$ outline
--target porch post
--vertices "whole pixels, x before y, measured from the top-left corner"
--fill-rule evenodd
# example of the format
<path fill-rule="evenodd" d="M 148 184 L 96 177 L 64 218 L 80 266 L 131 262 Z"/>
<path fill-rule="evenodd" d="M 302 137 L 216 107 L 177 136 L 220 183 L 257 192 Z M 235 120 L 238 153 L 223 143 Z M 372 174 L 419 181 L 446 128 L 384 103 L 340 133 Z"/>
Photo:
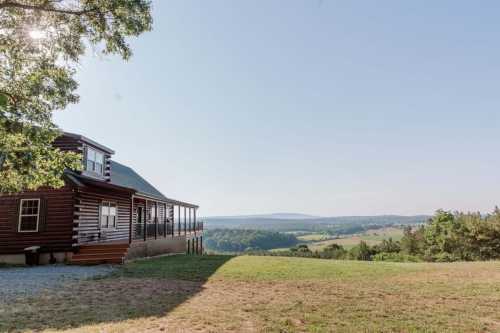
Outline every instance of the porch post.
<path fill-rule="evenodd" d="M 184 233 L 186 236 L 187 232 L 187 223 L 186 210 L 186 206 L 184 206 Z"/>
<path fill-rule="evenodd" d="M 168 220 L 167 205 L 165 202 L 164 207 L 164 238 L 168 237 L 167 236 L 168 228 Z"/>
<path fill-rule="evenodd" d="M 132 241 L 132 232 L 133 224 L 134 206 L 134 196 L 132 193 L 131 197 L 130 210 L 130 215 L 129 232 L 129 245 Z"/>
<path fill-rule="evenodd" d="M 155 239 L 157 239 L 158 229 L 158 202 L 155 201 L 154 203 L 155 215 L 154 221 L 155 229 Z"/>
<path fill-rule="evenodd" d="M 144 218 L 144 241 L 148 240 L 147 239 L 147 214 L 148 206 L 148 202 L 149 201 L 145 200 Z"/>
<path fill-rule="evenodd" d="M 197 224 L 197 220 L 196 216 L 197 208 L 195 208 L 193 209 L 194 219 L 194 225 L 195 235 L 196 235 L 198 227 Z"/>
<path fill-rule="evenodd" d="M 173 205 L 171 206 L 172 210 L 171 209 L 172 213 L 172 239 L 174 236 L 175 232 L 174 228 L 175 230 L 175 206 Z M 170 206 L 169 208 L 169 215 L 170 213 Z"/>
<path fill-rule="evenodd" d="M 192 213 L 191 209 L 193 208 L 189 207 L 188 209 L 189 215 L 189 231 L 191 232 L 193 231 L 192 224 L 192 216 L 191 212 Z"/>
<path fill-rule="evenodd" d="M 181 209 L 179 204 L 178 206 L 178 234 L 180 237 L 181 233 Z"/>

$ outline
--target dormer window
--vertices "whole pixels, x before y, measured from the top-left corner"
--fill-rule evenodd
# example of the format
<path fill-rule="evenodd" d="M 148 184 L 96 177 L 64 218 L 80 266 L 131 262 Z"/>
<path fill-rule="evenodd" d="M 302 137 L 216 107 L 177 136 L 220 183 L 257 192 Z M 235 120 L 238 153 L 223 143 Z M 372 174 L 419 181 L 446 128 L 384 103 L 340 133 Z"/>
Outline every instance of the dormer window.
<path fill-rule="evenodd" d="M 104 173 L 104 154 L 92 148 L 88 147 L 87 146 L 86 153 L 86 165 L 85 167 L 86 171 L 92 172 L 97 174 L 99 175 L 103 175 Z"/>

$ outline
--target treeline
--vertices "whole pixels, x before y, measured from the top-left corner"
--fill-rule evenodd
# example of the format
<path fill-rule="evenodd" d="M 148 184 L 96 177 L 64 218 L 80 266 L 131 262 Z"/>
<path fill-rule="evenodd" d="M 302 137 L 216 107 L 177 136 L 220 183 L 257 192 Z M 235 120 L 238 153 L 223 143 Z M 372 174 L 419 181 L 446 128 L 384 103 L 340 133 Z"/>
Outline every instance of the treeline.
<path fill-rule="evenodd" d="M 266 250 L 274 248 L 287 247 L 293 246 L 297 244 L 298 240 L 294 235 L 277 232 L 258 230 L 228 229 L 215 229 L 206 231 L 204 235 L 205 239 L 204 243 L 207 250 L 210 250 L 220 252 L 238 252 L 262 250 Z"/>
<path fill-rule="evenodd" d="M 385 240 L 380 244 L 371 247 L 363 241 L 358 245 L 348 250 L 337 244 L 330 245 L 322 251 L 310 251 L 306 245 L 300 245 L 287 251 L 273 252 L 256 252 L 252 254 L 310 257 L 318 258 L 387 261 L 419 261 L 440 262 L 463 261 L 490 260 L 500 259 L 500 209 L 496 208 L 493 213 L 483 216 L 479 213 L 453 213 L 440 210 L 424 225 L 414 228 L 407 226 L 404 231 L 404 237 L 399 241 Z"/>
<path fill-rule="evenodd" d="M 423 215 L 415 216 L 394 216 L 388 215 L 386 216 L 356 216 L 340 217 L 318 218 L 299 220 L 290 220 L 284 219 L 252 217 L 242 218 L 205 218 L 207 229 L 220 229 L 224 228 L 231 229 L 242 229 L 265 230 L 282 232 L 295 231 L 320 232 L 326 232 L 331 235 L 342 235 L 362 232 L 368 228 L 372 230 L 374 226 L 407 225 L 423 224 L 430 216 Z M 347 229 L 354 228 L 350 230 Z"/>

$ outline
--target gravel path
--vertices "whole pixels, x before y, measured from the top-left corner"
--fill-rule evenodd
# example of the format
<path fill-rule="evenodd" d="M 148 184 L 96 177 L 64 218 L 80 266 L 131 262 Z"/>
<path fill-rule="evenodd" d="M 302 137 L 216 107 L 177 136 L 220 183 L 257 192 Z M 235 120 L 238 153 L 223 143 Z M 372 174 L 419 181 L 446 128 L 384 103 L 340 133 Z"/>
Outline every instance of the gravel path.
<path fill-rule="evenodd" d="M 66 282 L 109 274 L 114 270 L 111 266 L 74 266 L 58 265 L 50 266 L 25 267 L 5 268 L 0 268 L 0 301 L 18 297 L 33 295 L 42 290 L 54 288 Z"/>

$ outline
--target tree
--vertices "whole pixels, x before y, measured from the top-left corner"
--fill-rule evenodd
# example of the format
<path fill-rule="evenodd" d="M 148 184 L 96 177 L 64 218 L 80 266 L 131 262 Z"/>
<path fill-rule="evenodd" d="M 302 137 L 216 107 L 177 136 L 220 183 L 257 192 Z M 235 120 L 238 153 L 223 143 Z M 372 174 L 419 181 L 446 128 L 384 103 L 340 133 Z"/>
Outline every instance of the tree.
<path fill-rule="evenodd" d="M 349 252 L 351 259 L 357 260 L 370 261 L 373 254 L 373 252 L 369 245 L 364 241 L 360 241 L 360 243 L 356 246 L 352 248 Z"/>
<path fill-rule="evenodd" d="M 399 242 L 395 241 L 394 242 L 392 238 L 387 239 L 389 240 L 383 239 L 381 243 L 373 247 L 373 251 L 377 253 L 397 253 L 401 251 L 401 247 Z"/>
<path fill-rule="evenodd" d="M 0 192 L 14 192 L 27 189 L 33 190 L 42 186 L 59 187 L 63 185 L 62 176 L 66 168 L 77 169 L 81 164 L 79 155 L 61 151 L 52 147 L 50 143 L 61 134 L 52 120 L 52 112 L 63 109 L 69 104 L 78 102 L 79 96 L 75 93 L 78 85 L 74 78 L 76 65 L 88 45 L 105 54 L 119 54 L 125 61 L 133 54 L 125 39 L 129 36 L 137 36 L 151 29 L 152 20 L 150 1 L 143 0 L 0 0 Z"/>
<path fill-rule="evenodd" d="M 401 252 L 405 254 L 412 255 L 419 255 L 422 253 L 424 245 L 424 227 L 422 226 L 413 231 L 411 226 L 404 226 L 404 235 L 400 242 Z"/>

